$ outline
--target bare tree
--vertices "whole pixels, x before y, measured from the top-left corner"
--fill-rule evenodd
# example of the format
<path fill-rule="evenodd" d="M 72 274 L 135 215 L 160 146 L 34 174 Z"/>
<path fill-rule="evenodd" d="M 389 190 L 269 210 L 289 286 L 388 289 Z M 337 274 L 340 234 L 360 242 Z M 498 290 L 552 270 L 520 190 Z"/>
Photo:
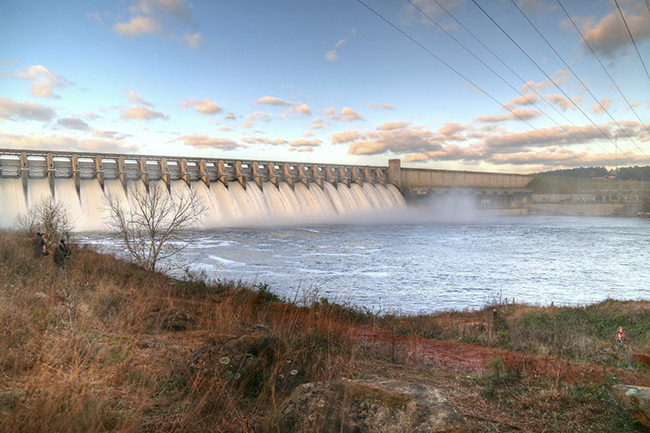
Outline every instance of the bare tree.
<path fill-rule="evenodd" d="M 203 203 L 194 190 L 187 188 L 181 192 L 169 193 L 165 187 L 158 183 L 151 183 L 148 192 L 143 188 L 129 188 L 129 194 L 128 203 L 124 203 L 120 198 L 110 194 L 106 196 L 105 201 L 109 214 L 105 225 L 123 240 L 128 251 L 135 261 L 148 269 L 155 270 L 161 260 L 167 259 L 183 250 L 187 244 L 183 241 L 182 232 L 195 226 L 199 223 L 205 210 Z"/>
<path fill-rule="evenodd" d="M 68 209 L 63 203 L 55 200 L 51 197 L 43 197 L 24 214 L 19 216 L 16 220 L 16 226 L 27 235 L 33 235 L 37 232 L 41 232 L 46 234 L 48 238 L 57 242 L 61 238 L 69 238 L 71 232 L 74 226 Z"/>

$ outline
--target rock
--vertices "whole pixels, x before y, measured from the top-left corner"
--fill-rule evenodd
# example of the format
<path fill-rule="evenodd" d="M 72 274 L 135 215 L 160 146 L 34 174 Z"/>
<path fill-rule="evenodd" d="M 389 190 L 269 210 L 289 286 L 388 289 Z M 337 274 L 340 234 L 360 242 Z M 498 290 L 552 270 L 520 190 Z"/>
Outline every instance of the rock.
<path fill-rule="evenodd" d="M 263 352 L 275 345 L 277 338 L 273 332 L 269 328 L 262 325 L 255 325 L 238 336 L 222 344 L 224 349 L 233 353 L 243 354 L 246 353 L 254 356 L 258 356 Z"/>
<path fill-rule="evenodd" d="M 288 394 L 290 392 L 299 385 L 304 382 L 304 369 L 300 361 L 294 360 L 286 360 L 279 365 L 276 373 L 275 388 L 276 392 Z"/>
<path fill-rule="evenodd" d="M 161 326 L 163 330 L 168 331 L 176 332 L 185 331 L 195 322 L 195 318 L 185 311 L 172 309 L 162 313 L 162 321 Z"/>
<path fill-rule="evenodd" d="M 236 384 L 251 387 L 253 393 L 258 390 L 269 375 L 266 370 L 273 360 L 273 350 L 277 342 L 277 337 L 268 327 L 257 325 L 236 336 L 228 339 L 219 345 L 216 338 L 210 338 L 193 356 L 190 366 L 190 371 L 203 376 L 215 375 Z"/>
<path fill-rule="evenodd" d="M 641 422 L 645 427 L 650 427 L 650 388 L 646 387 L 627 385 L 616 385 L 612 387 L 612 394 L 615 400 L 620 407 L 627 411 Z"/>
<path fill-rule="evenodd" d="M 458 415 L 453 407 L 438 390 L 432 387 L 420 384 L 393 381 L 349 380 L 344 378 L 325 382 L 304 384 L 295 389 L 289 398 L 282 403 L 274 423 L 274 427 L 285 433 L 309 431 L 318 431 L 322 433 L 463 433 L 468 432 L 464 419 Z"/>

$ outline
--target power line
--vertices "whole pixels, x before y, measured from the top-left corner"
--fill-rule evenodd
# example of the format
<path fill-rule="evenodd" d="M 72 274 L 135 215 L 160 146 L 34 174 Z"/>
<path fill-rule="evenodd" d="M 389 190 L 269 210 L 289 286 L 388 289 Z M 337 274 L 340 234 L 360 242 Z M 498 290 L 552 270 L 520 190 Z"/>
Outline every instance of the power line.
<path fill-rule="evenodd" d="M 523 94 L 517 89 L 507 80 L 487 64 L 441 25 L 437 22 L 428 14 L 410 0 L 406 0 L 425 17 L 459 45 L 502 81 L 509 87 L 525 99 L 559 127 L 569 134 L 577 143 L 583 142 L 578 138 L 567 128 L 556 121 L 543 110 L 535 104 L 534 100 L 530 100 L 527 95 Z M 590 147 L 586 143 L 581 143 L 593 153 L 597 153 Z M 548 103 L 549 102 L 535 90 L 531 87 L 535 92 L 538 95 Z M 447 12 L 442 5 L 439 4 L 437 0 L 433 0 L 442 8 Z M 487 46 L 488 51 L 492 52 Z M 520 77 L 521 81 L 526 82 Z M 493 52 L 492 54 L 499 58 Z M 510 68 L 504 63 L 506 67 Z M 551 107 L 553 106 L 549 103 Z"/>
<path fill-rule="evenodd" d="M 607 109 L 592 92 L 589 88 L 575 72 L 571 67 L 549 42 L 535 25 L 513 0 L 509 0 L 522 15 L 530 25 L 534 28 L 537 33 L 551 49 L 555 54 L 576 78 L 585 89 L 592 97 L 601 108 L 626 136 L 639 150 L 649 161 L 650 159 L 643 151 L 639 145 L 629 135 L 614 118 Z"/>
<path fill-rule="evenodd" d="M 592 166 L 575 153 L 561 145 L 528 122 L 527 120 L 518 115 L 512 110 L 503 104 L 455 68 L 434 53 L 394 24 L 378 12 L 361 0 L 356 0 L 361 4 L 389 25 L 399 32 L 449 69 L 458 75 L 469 83 L 496 103 L 504 108 L 520 120 L 543 136 L 549 141 L 552 142 L 577 158 L 588 166 Z"/>
<path fill-rule="evenodd" d="M 484 48 L 525 85 L 545 102 L 550 107 L 565 120 L 570 124 L 576 128 L 579 127 L 560 111 L 549 101 L 533 86 L 527 83 L 525 79 L 514 70 L 492 50 L 487 45 L 459 20 L 437 0 L 434 0 L 439 7 L 443 10 L 457 23 L 466 31 Z M 591 139 L 584 131 L 580 130 L 580 133 L 585 137 L 586 141 Z M 608 153 L 598 142 L 595 143 L 604 153 Z M 576 141 L 581 142 L 573 134 L 569 133 Z M 569 132 L 569 129 L 561 125 L 559 126 L 566 131 Z M 597 153 L 592 150 L 590 149 L 593 153 Z M 559 124 L 552 119 L 556 124 Z M 473 13 L 470 8 L 469 11 Z"/>
<path fill-rule="evenodd" d="M 573 25 L 576 30 L 581 37 L 583 41 L 597 60 L 602 68 L 605 72 L 630 108 L 646 131 L 650 135 L 650 130 L 641 119 L 636 111 L 632 105 L 625 96 L 622 91 L 597 54 L 586 39 L 568 12 L 563 5 L 560 0 L 557 0 L 558 3 L 563 10 L 570 21 Z M 648 8 L 650 14 L 650 0 L 646 0 Z"/>
<path fill-rule="evenodd" d="M 503 32 L 518 49 L 545 75 L 550 82 L 554 84 L 557 89 L 580 111 L 601 134 L 613 144 L 613 141 L 601 127 L 596 124 L 572 98 L 546 73 L 528 54 L 486 11 L 474 0 L 471 1 L 493 22 L 493 24 Z M 629 156 L 625 155 L 633 164 L 637 164 Z"/>
<path fill-rule="evenodd" d="M 620 7 L 617 0 L 614 0 L 615 3 L 619 13 L 627 30 L 629 36 L 634 46 L 638 56 L 649 80 L 650 80 L 650 74 L 641 56 L 636 43 L 634 39 L 627 23 Z M 650 10 L 650 5 L 649 7 L 649 12 Z"/>

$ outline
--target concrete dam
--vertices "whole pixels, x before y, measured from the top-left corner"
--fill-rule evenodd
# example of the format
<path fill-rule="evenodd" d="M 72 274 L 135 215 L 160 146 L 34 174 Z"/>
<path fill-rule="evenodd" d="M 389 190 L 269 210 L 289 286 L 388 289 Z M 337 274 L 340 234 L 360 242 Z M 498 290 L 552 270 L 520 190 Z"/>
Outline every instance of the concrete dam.
<path fill-rule="evenodd" d="M 371 211 L 406 207 L 406 203 L 434 202 L 454 197 L 469 199 L 472 208 L 524 213 L 532 191 L 525 187 L 533 177 L 524 175 L 402 168 L 400 160 L 390 160 L 388 166 L 364 166 L 265 161 L 95 153 L 38 151 L 0 149 L 0 228 L 13 228 L 17 218 L 43 199 L 51 198 L 65 205 L 75 223 L 76 229 L 81 231 L 102 230 L 106 212 L 105 198 L 109 193 L 128 205 L 129 190 L 157 183 L 174 195 L 192 189 L 202 200 L 206 210 L 203 220 L 204 227 L 235 226 L 260 223 L 287 223 L 298 219 L 325 223 L 338 215 L 352 215 Z"/>
<path fill-rule="evenodd" d="M 288 223 L 293 220 L 326 221 L 338 215 L 352 215 L 375 210 L 405 207 L 405 201 L 399 190 L 387 177 L 387 167 L 325 165 L 282 162 L 110 154 L 10 150 L 0 150 L 0 228 L 13 228 L 17 218 L 43 199 L 51 198 L 64 204 L 75 222 L 75 229 L 81 231 L 102 230 L 106 215 L 105 197 L 109 194 L 128 205 L 129 192 L 134 188 L 149 187 L 155 183 L 165 187 L 173 195 L 192 189 L 202 201 L 206 209 L 202 224 L 204 228 L 266 223 Z"/>

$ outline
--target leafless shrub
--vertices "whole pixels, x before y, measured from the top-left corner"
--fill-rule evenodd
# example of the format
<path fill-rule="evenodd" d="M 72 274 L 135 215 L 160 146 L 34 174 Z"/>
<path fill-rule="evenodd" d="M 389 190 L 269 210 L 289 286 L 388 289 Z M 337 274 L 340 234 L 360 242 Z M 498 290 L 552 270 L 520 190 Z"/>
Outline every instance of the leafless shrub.
<path fill-rule="evenodd" d="M 61 202 L 57 201 L 51 197 L 45 197 L 41 199 L 24 214 L 19 216 L 16 221 L 16 225 L 20 231 L 27 235 L 32 235 L 38 232 L 46 233 L 49 239 L 56 240 L 63 238 L 69 238 L 70 234 L 74 227 L 74 223 L 71 218 L 68 208 Z"/>
<path fill-rule="evenodd" d="M 161 184 L 151 183 L 148 193 L 144 188 L 133 188 L 129 190 L 129 203 L 125 203 L 114 195 L 107 195 L 105 201 L 109 214 L 106 224 L 109 229 L 118 235 L 125 245 L 127 250 L 136 263 L 155 271 L 160 261 L 171 257 L 183 250 L 187 245 L 181 236 L 182 232 L 195 226 L 200 221 L 205 210 L 203 203 L 193 190 L 189 189 L 171 194 Z"/>

